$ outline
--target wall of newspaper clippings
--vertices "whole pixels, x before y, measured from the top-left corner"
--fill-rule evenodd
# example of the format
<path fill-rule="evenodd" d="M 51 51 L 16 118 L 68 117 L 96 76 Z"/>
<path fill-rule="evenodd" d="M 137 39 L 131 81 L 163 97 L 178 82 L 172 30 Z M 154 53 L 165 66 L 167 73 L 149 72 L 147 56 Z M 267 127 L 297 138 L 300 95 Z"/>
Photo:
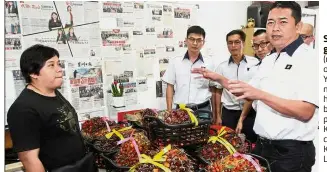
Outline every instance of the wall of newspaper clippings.
<path fill-rule="evenodd" d="M 78 112 L 80 121 L 95 116 L 109 116 L 115 120 L 117 111 L 138 109 L 147 107 L 161 109 L 166 107 L 164 99 L 165 95 L 165 85 L 159 79 L 164 73 L 171 58 L 185 53 L 186 47 L 184 42 L 187 28 L 192 25 L 196 24 L 197 5 L 168 2 L 119 2 L 109 1 L 103 2 L 91 1 L 87 2 L 71 1 L 48 1 L 44 2 L 30 1 L 5 1 L 5 34 L 6 100 L 6 111 L 26 85 L 20 72 L 19 65 L 20 56 L 23 50 L 34 44 L 44 44 L 55 48 L 59 51 L 61 63 L 64 70 L 64 83 L 59 90 L 71 103 Z M 123 81 L 125 108 L 116 109 L 110 106 L 112 100 L 111 91 L 111 85 L 112 81 Z"/>

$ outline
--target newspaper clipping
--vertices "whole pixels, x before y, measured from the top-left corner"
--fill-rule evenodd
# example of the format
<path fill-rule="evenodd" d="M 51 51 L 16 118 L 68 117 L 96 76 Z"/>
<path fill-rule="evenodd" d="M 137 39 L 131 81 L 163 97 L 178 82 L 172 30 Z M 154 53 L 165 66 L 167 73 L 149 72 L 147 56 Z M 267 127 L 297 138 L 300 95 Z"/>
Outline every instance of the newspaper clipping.
<path fill-rule="evenodd" d="M 118 17 L 122 17 L 127 15 L 131 15 L 133 13 L 134 7 L 134 3 L 132 2 L 122 2 L 106 1 L 108 2 L 103 2 L 102 12 L 105 17 L 114 17 L 114 18 Z"/>
<path fill-rule="evenodd" d="M 87 60 L 80 60 L 76 62 L 68 62 L 68 70 L 69 81 L 71 86 L 72 98 L 72 103 L 75 108 L 80 109 L 89 109 L 97 107 L 101 107 L 104 106 L 103 93 L 103 79 L 102 72 L 101 61 L 91 60 L 93 61 Z"/>
<path fill-rule="evenodd" d="M 20 1 L 21 12 L 22 22 L 22 30 L 24 35 L 47 31 L 56 29 L 61 28 L 62 24 L 62 23 L 52 1 Z"/>
<path fill-rule="evenodd" d="M 137 78 L 136 81 L 137 85 L 137 89 L 139 92 L 143 92 L 148 90 L 147 82 L 147 78 L 145 77 L 141 78 Z"/>
<path fill-rule="evenodd" d="M 137 100 L 137 93 L 136 82 L 127 82 L 123 83 L 124 90 L 124 94 L 123 97 L 124 95 L 125 104 L 126 106 L 133 105 L 137 104 L 138 103 Z"/>
<path fill-rule="evenodd" d="M 18 10 L 17 1 L 5 1 L 5 32 L 6 36 L 11 35 L 21 34 L 21 28 L 19 20 Z"/>
<path fill-rule="evenodd" d="M 20 70 L 12 70 L 12 72 L 14 80 L 15 89 L 16 97 L 20 96 L 19 95 L 25 87 L 26 83 L 25 84 L 25 80 Z"/>
<path fill-rule="evenodd" d="M 90 119 L 96 117 L 106 117 L 105 112 L 103 108 L 100 109 L 90 110 L 79 111 L 78 113 L 78 117 L 79 121 L 82 121 Z"/>
<path fill-rule="evenodd" d="M 127 53 L 127 54 L 132 50 L 128 46 L 129 43 L 130 45 L 129 39 L 130 41 L 130 35 L 129 31 L 123 31 L 119 29 L 114 29 L 110 31 L 101 31 L 102 48 L 101 53 L 103 57 L 120 57 L 123 53 Z"/>
<path fill-rule="evenodd" d="M 159 66 L 160 74 L 160 78 L 164 76 L 162 75 L 164 75 L 169 63 L 169 58 L 163 58 L 159 59 Z"/>
<path fill-rule="evenodd" d="M 190 19 L 191 15 L 190 16 L 191 11 L 190 9 L 184 8 L 174 8 L 174 18 L 185 19 Z"/>
<path fill-rule="evenodd" d="M 76 86 L 84 86 L 88 85 L 101 84 L 103 83 L 102 72 L 101 62 L 97 61 L 79 61 L 77 62 L 69 62 L 69 75 L 70 85 L 75 87 Z"/>
<path fill-rule="evenodd" d="M 63 29 L 59 29 L 49 32 L 48 32 L 24 36 L 23 47 L 29 47 L 36 44 L 41 44 L 52 47 L 58 50 L 61 57 L 72 57 L 69 47 L 66 45 L 67 41 L 66 37 L 66 33 Z"/>

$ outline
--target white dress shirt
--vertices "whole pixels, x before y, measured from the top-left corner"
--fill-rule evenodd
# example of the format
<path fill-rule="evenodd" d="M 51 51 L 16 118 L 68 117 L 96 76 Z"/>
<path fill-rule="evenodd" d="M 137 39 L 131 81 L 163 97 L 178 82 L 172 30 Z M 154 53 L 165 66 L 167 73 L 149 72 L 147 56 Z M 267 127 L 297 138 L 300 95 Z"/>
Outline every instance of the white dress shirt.
<path fill-rule="evenodd" d="M 214 87 L 214 82 L 210 82 L 199 74 L 191 73 L 192 68 L 199 68 L 204 67 L 212 71 L 215 69 L 213 61 L 209 58 L 205 58 L 200 54 L 197 60 L 193 64 L 189 59 L 188 52 L 183 56 L 179 56 L 174 58 L 170 60 L 169 65 L 162 79 L 166 83 L 174 85 L 175 91 L 173 101 L 176 104 L 188 104 L 190 103 L 199 104 L 204 102 L 210 100 L 212 94 L 209 89 L 209 85 Z"/>
<path fill-rule="evenodd" d="M 230 80 L 239 80 L 245 82 L 249 82 L 252 77 L 256 74 L 258 67 L 259 60 L 257 58 L 249 56 L 243 56 L 243 57 L 239 64 L 234 63 L 234 62 L 231 56 L 228 60 L 224 61 L 220 64 L 218 66 L 215 72 L 221 75 Z M 217 87 L 219 89 L 223 89 L 221 101 L 223 106 L 226 108 L 230 110 L 243 110 L 244 100 L 237 100 L 235 99 L 237 98 L 221 85 L 218 82 Z"/>
<path fill-rule="evenodd" d="M 314 57 L 315 53 L 309 47 L 304 44 L 302 39 L 299 37 L 298 39 L 283 49 L 279 55 L 275 52 L 263 59 L 262 63 L 259 68 L 258 72 L 249 83 L 257 88 L 276 96 L 282 98 L 290 100 L 300 100 L 314 104 L 316 107 L 315 113 L 309 121 L 305 122 L 299 120 L 282 114 L 276 111 L 261 101 L 257 101 L 257 114 L 254 126 L 254 131 L 259 135 L 271 139 L 291 139 L 305 141 L 310 141 L 314 139 L 317 130 L 318 118 L 318 62 L 317 57 Z"/>

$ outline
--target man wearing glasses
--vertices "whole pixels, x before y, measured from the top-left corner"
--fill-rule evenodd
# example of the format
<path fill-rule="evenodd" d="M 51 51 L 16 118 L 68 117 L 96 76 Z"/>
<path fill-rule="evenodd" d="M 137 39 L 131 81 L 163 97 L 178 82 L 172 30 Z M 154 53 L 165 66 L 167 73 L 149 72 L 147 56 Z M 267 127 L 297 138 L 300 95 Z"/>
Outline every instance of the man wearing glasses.
<path fill-rule="evenodd" d="M 252 46 L 255 52 L 255 57 L 257 57 L 260 61 L 265 57 L 270 54 L 271 50 L 272 50 L 272 46 L 268 40 L 267 33 L 266 35 L 266 30 L 262 29 L 257 29 L 259 30 L 256 30 L 253 36 L 253 44 Z"/>
<path fill-rule="evenodd" d="M 246 37 L 245 33 L 241 30 L 233 30 L 226 35 L 226 40 L 228 49 L 231 55 L 229 59 L 221 63 L 216 70 L 217 73 L 230 80 L 238 80 L 248 82 L 256 72 L 259 61 L 256 57 L 245 56 L 243 53 L 243 45 L 245 41 Z M 236 100 L 236 97 L 220 84 L 217 85 L 218 90 L 216 94 L 216 99 L 218 119 L 217 121 L 222 120 L 222 125 L 226 126 L 235 130 L 239 121 L 241 114 L 248 115 L 246 119 L 242 119 L 244 126 L 242 131 L 246 136 L 249 141 L 256 142 L 256 135 L 253 130 L 253 126 L 255 117 L 255 112 L 252 108 L 247 108 L 247 111 L 243 111 L 244 100 Z M 221 107 L 222 102 L 222 109 Z"/>
<path fill-rule="evenodd" d="M 200 75 L 191 73 L 192 68 L 205 68 L 209 69 L 214 70 L 214 64 L 210 59 L 203 57 L 200 51 L 204 44 L 205 40 L 205 33 L 204 29 L 199 26 L 192 26 L 187 30 L 187 34 L 185 40 L 188 49 L 186 53 L 180 57 L 176 57 L 170 60 L 169 65 L 162 79 L 163 81 L 167 83 L 166 96 L 167 110 L 171 110 L 178 107 L 179 104 L 186 104 L 190 108 L 194 110 L 200 109 L 211 110 L 210 100 L 212 97 L 211 89 L 214 89 L 215 87 L 210 88 L 209 84 L 214 86 L 214 82 L 210 82 L 206 79 L 202 78 L 198 78 Z M 213 104 L 213 110 L 215 107 Z"/>
<path fill-rule="evenodd" d="M 302 28 L 300 32 L 300 36 L 301 36 L 305 44 L 310 45 L 315 39 L 313 35 L 313 31 L 314 29 L 312 25 L 307 23 L 303 23 L 303 24 Z"/>
<path fill-rule="evenodd" d="M 241 81 L 232 80 L 226 80 L 220 75 L 202 68 L 193 69 L 193 73 L 202 73 L 204 77 L 217 81 L 240 99 L 253 100 L 258 100 L 257 109 L 257 114 L 254 127 L 255 131 L 259 136 L 253 153 L 263 157 L 270 163 L 271 171 L 276 172 L 311 172 L 311 168 L 315 163 L 315 147 L 313 141 L 317 132 L 319 104 L 318 91 L 318 63 L 317 58 L 311 58 L 315 55 L 312 49 L 307 46 L 299 35 L 302 26 L 301 17 L 302 17 L 301 6 L 297 3 L 293 1 L 276 1 L 271 7 L 269 12 L 266 26 L 269 39 L 274 48 L 273 53 L 265 58 L 259 68 L 257 73 L 248 84 Z"/>

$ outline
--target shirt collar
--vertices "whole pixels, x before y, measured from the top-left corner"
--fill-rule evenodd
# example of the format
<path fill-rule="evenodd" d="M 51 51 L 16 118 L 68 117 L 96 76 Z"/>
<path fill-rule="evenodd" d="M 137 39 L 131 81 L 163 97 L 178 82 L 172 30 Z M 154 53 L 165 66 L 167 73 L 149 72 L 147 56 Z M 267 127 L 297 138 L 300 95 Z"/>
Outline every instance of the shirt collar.
<path fill-rule="evenodd" d="M 229 61 L 228 65 L 229 64 L 233 62 L 235 61 L 233 60 L 232 56 L 230 56 Z M 247 64 L 247 61 L 245 55 L 243 55 L 241 61 L 244 60 Z"/>
<path fill-rule="evenodd" d="M 285 52 L 291 57 L 294 53 L 297 48 L 301 45 L 302 45 L 303 41 L 303 39 L 299 36 L 297 39 L 283 49 L 282 48 L 281 52 Z M 271 53 L 271 54 L 276 52 L 276 49 L 274 48 Z"/>
<path fill-rule="evenodd" d="M 198 58 L 193 62 L 195 63 L 199 60 L 201 60 L 203 63 L 204 61 L 203 57 L 201 53 L 201 51 L 198 56 Z M 188 51 L 187 51 L 184 56 L 183 60 L 186 59 L 190 60 L 188 59 L 190 59 L 188 53 Z"/>

